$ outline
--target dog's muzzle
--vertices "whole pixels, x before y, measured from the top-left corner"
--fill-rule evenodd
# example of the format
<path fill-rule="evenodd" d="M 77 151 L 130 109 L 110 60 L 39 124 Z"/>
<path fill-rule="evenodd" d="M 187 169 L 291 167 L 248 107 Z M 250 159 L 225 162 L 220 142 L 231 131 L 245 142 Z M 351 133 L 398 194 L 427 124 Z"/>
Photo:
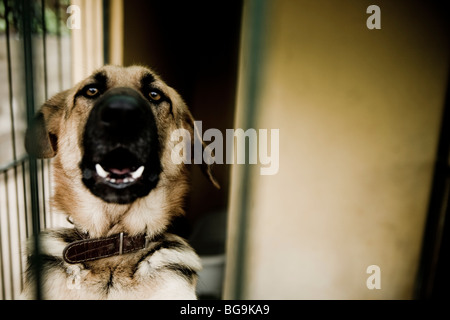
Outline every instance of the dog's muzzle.
<path fill-rule="evenodd" d="M 132 88 L 112 88 L 99 98 L 90 113 L 84 129 L 83 142 L 83 157 L 80 165 L 83 175 L 83 183 L 92 193 L 107 202 L 124 204 L 132 202 L 138 198 L 146 196 L 157 184 L 161 170 L 161 166 L 159 158 L 160 150 L 158 135 L 154 116 L 150 104 L 140 93 Z"/>

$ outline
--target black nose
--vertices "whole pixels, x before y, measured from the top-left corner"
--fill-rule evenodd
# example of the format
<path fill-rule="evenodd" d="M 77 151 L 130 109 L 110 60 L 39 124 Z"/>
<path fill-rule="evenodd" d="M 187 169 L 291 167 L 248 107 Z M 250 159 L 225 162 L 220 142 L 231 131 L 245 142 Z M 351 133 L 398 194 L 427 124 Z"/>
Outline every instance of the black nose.
<path fill-rule="evenodd" d="M 100 115 L 99 119 L 104 126 L 114 130 L 119 129 L 129 129 L 139 127 L 143 120 L 144 114 L 144 108 L 140 106 L 139 102 L 135 97 L 127 95 L 115 95 L 109 97 L 102 105 L 99 111 Z"/>
<path fill-rule="evenodd" d="M 97 130 L 100 130 L 107 134 L 115 136 L 124 134 L 133 135 L 143 129 L 148 124 L 147 122 L 153 119 L 148 101 L 143 98 L 140 93 L 133 89 L 124 87 L 120 87 L 111 89 L 100 98 L 96 103 L 91 113 L 93 124 Z"/>
<path fill-rule="evenodd" d="M 128 144 L 132 144 L 143 139 L 147 141 L 153 140 L 157 133 L 155 119 L 148 101 L 137 91 L 133 89 L 124 87 L 110 89 L 102 96 L 98 100 L 91 111 L 85 126 L 85 138 L 87 144 L 96 144 L 98 147 L 102 145 Z"/>

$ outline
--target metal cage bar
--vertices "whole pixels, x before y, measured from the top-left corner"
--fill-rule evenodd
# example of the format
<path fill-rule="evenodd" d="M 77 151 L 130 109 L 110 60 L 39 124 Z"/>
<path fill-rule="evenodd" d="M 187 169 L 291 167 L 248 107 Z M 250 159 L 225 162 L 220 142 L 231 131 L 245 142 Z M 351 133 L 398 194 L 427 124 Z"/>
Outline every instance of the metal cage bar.
<path fill-rule="evenodd" d="M 43 103 L 52 94 L 63 89 L 65 77 L 63 62 L 63 54 L 68 54 L 63 49 L 63 35 L 70 37 L 70 33 L 62 30 L 65 9 L 70 4 L 70 0 L 0 0 L 0 41 L 4 43 L 3 58 L 0 62 L 4 76 L 0 80 L 0 87 L 3 99 L 0 100 L 0 124 L 8 124 L 0 128 L 0 143 L 2 155 L 0 159 L 0 299 L 16 299 L 23 288 L 23 276 L 27 257 L 23 249 L 27 238 L 34 238 L 34 251 L 39 252 L 38 235 L 42 228 L 55 226 L 57 222 L 47 203 L 51 192 L 51 181 L 50 160 L 39 160 L 27 156 L 23 147 L 25 128 L 33 119 L 37 105 Z M 36 280 L 40 283 L 39 260 L 32 264 L 37 267 Z M 36 290 L 36 298 L 41 299 L 40 284 Z"/>

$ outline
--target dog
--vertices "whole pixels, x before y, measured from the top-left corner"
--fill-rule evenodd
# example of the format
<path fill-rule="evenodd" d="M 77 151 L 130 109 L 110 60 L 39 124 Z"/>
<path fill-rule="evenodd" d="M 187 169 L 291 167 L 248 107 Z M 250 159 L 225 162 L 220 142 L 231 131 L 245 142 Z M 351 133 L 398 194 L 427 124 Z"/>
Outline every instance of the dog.
<path fill-rule="evenodd" d="M 39 237 L 39 255 L 29 254 L 23 298 L 32 298 L 36 288 L 36 264 L 39 263 L 42 299 L 196 299 L 195 286 L 201 265 L 199 257 L 184 239 L 167 231 L 172 219 L 183 214 L 184 200 L 189 189 L 189 172 L 185 163 L 177 164 L 172 161 L 171 154 L 177 142 L 171 140 L 171 133 L 178 129 L 188 130 L 192 137 L 197 137 L 193 117 L 180 95 L 149 68 L 138 66 L 123 67 L 108 65 L 96 70 L 93 74 L 70 89 L 57 94 L 44 103 L 27 130 L 25 144 L 27 152 L 34 158 L 52 158 L 54 193 L 51 202 L 56 211 L 64 213 L 73 224 L 74 228 L 64 228 L 42 231 Z M 201 163 L 202 170 L 213 184 L 219 187 L 208 164 Z"/>

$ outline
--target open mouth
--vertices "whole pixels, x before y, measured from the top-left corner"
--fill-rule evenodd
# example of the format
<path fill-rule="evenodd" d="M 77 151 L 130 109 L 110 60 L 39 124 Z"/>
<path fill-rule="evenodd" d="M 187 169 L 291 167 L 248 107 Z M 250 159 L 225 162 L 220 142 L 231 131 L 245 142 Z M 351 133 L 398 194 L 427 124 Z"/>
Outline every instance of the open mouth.
<path fill-rule="evenodd" d="M 121 203 L 122 204 L 129 203 L 140 197 L 147 195 L 157 185 L 159 178 L 160 168 L 158 160 L 147 160 L 148 156 L 142 157 L 142 153 L 138 153 L 127 148 L 120 147 L 112 150 L 101 156 L 96 156 L 92 157 L 86 156 L 81 164 L 81 168 L 83 173 L 83 182 L 93 194 L 98 196 L 107 202 Z"/>
<path fill-rule="evenodd" d="M 98 182 L 103 183 L 115 189 L 123 189 L 128 187 L 143 179 L 143 175 L 146 167 L 139 161 L 135 155 L 125 148 L 118 148 L 108 153 L 100 162 L 95 164 L 95 170 Z"/>
<path fill-rule="evenodd" d="M 114 188 L 121 189 L 125 188 L 135 183 L 139 179 L 141 178 L 145 168 L 144 166 L 141 166 L 137 169 L 133 171 L 129 168 L 118 169 L 116 168 L 104 169 L 98 162 L 95 166 L 97 175 L 105 181 L 103 182 Z"/>

